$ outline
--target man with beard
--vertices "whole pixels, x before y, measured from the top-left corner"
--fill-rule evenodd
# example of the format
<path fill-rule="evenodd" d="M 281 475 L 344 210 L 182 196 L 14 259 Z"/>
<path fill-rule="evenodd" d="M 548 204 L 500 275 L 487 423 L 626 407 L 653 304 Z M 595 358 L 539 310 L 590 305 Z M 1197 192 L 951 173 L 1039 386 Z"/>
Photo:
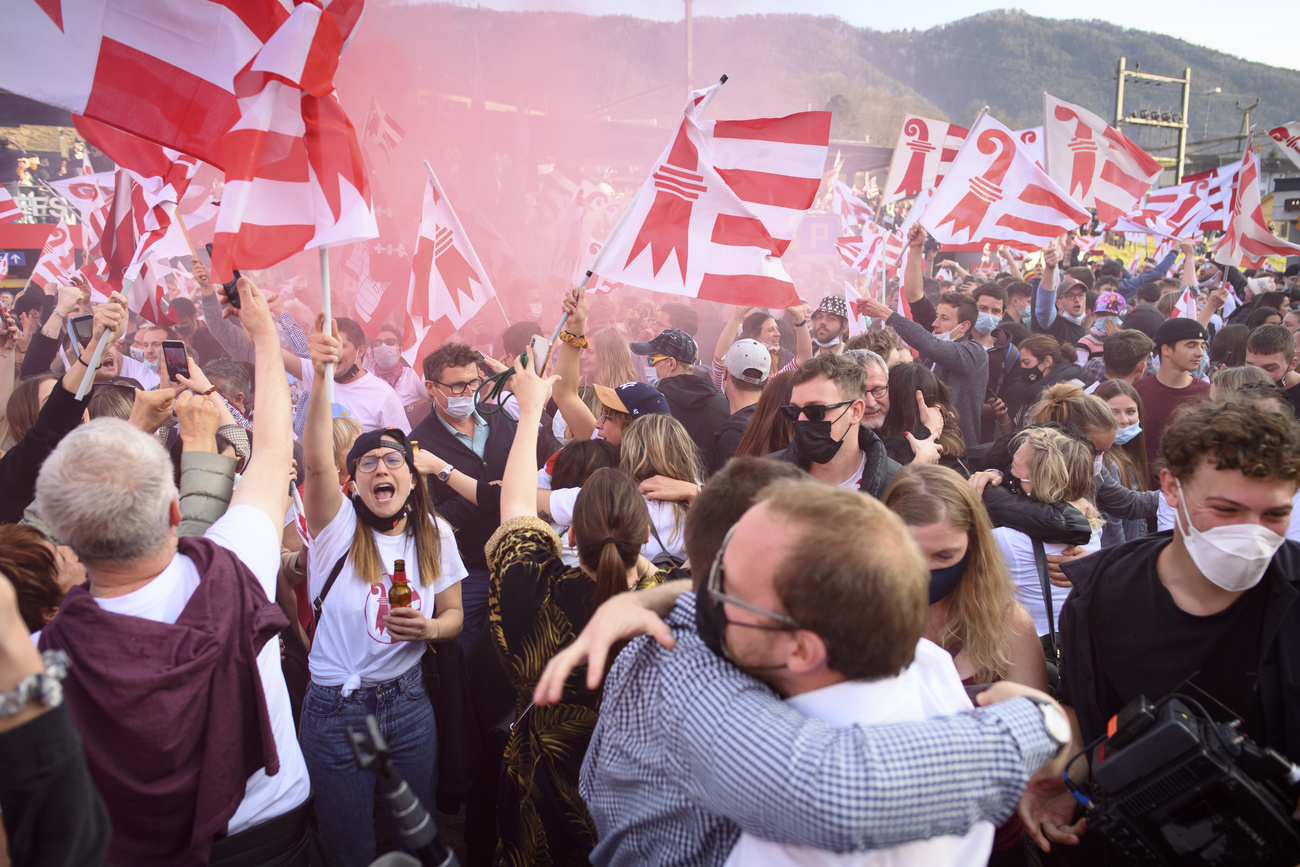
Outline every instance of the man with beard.
<path fill-rule="evenodd" d="M 837 295 L 827 295 L 821 299 L 818 307 L 812 313 L 809 320 L 814 355 L 826 352 L 839 355 L 843 350 L 848 328 L 848 311 L 844 297 Z"/>

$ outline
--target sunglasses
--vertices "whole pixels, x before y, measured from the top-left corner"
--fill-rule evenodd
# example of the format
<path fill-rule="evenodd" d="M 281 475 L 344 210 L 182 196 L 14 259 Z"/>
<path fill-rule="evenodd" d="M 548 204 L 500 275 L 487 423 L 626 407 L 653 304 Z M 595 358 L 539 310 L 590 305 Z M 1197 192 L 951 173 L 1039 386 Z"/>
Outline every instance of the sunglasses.
<path fill-rule="evenodd" d="M 381 459 L 388 470 L 397 470 L 407 462 L 404 453 L 396 451 L 389 451 L 382 456 L 367 455 L 360 458 L 356 464 L 357 471 L 363 473 L 370 473 L 376 470 Z"/>
<path fill-rule="evenodd" d="M 371 348 L 376 348 L 382 345 L 393 346 L 399 345 L 398 339 L 393 337 L 388 338 L 383 338 L 375 339 L 371 344 Z"/>
<path fill-rule="evenodd" d="M 797 422 L 801 415 L 813 422 L 824 422 L 829 411 L 852 404 L 852 399 L 827 405 L 811 405 L 805 406 L 785 405 L 780 408 L 782 414 L 789 422 Z"/>
<path fill-rule="evenodd" d="M 647 357 L 651 366 L 656 366 L 660 363 L 669 360 L 669 356 L 661 355 L 652 355 Z"/>

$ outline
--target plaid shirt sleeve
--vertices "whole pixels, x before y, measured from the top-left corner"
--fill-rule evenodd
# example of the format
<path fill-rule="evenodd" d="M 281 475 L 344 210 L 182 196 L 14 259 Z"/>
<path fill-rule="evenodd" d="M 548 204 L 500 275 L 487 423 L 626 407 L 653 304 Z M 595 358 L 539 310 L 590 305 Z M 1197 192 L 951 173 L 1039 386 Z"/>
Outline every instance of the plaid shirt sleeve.
<path fill-rule="evenodd" d="M 310 355 L 309 347 L 306 336 L 302 329 L 290 314 L 286 312 L 277 319 L 280 332 L 284 338 L 284 345 L 291 353 L 300 358 L 309 359 Z"/>
<path fill-rule="evenodd" d="M 678 646 L 667 651 L 645 637 L 632 644 L 619 658 L 607 679 L 600 717 L 582 771 L 581 790 L 596 823 L 600 841 L 591 857 L 594 864 L 722 864 L 741 830 L 775 842 L 840 852 L 886 847 L 943 834 L 961 834 L 982 818 L 999 824 L 1011 814 L 1030 776 L 1056 749 L 1043 731 L 1040 712 L 1025 699 L 925 722 L 839 729 L 801 715 L 760 683 L 714 655 L 693 631 L 694 594 L 686 593 L 669 618 Z"/>

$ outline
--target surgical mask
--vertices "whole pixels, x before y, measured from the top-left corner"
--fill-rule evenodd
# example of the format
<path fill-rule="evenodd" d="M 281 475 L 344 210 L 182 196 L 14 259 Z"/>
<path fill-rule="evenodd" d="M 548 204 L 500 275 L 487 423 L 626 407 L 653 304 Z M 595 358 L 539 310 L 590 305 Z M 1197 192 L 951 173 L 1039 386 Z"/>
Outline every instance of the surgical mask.
<path fill-rule="evenodd" d="M 1062 312 L 1058 314 L 1068 321 L 1076 325 L 1082 324 L 1086 318 L 1086 312 L 1076 316 Z"/>
<path fill-rule="evenodd" d="M 1115 441 L 1115 445 L 1124 445 L 1130 441 L 1143 431 L 1139 422 L 1127 427 L 1122 427 L 1117 430 Z"/>
<path fill-rule="evenodd" d="M 1204 379 L 1208 377 L 1210 363 L 1208 353 L 1203 355 L 1198 367 L 1193 374 L 1194 378 L 1199 379 Z"/>
<path fill-rule="evenodd" d="M 1102 472 L 1103 466 L 1103 455 L 1096 455 L 1093 460 L 1094 475 L 1098 475 Z"/>
<path fill-rule="evenodd" d="M 827 342 L 823 342 L 814 338 L 812 343 L 822 348 L 826 348 L 838 345 L 841 337 L 837 336 Z"/>
<path fill-rule="evenodd" d="M 464 395 L 466 396 L 452 397 L 448 397 L 447 414 L 455 418 L 465 418 L 471 415 L 474 409 L 474 395 Z"/>
<path fill-rule="evenodd" d="M 1030 308 L 1028 306 L 1022 310 L 1020 314 L 1020 319 L 1023 324 L 1028 325 L 1030 324 L 1031 314 Z"/>
<path fill-rule="evenodd" d="M 143 363 L 145 360 L 143 350 L 138 347 L 132 346 L 128 348 L 130 356 L 135 360 Z"/>
<path fill-rule="evenodd" d="M 359 494 L 353 494 L 351 500 L 359 520 L 373 529 L 383 532 L 393 529 L 403 519 L 408 516 L 412 508 L 411 503 L 414 492 L 413 490 L 408 496 L 406 503 L 392 517 L 384 518 L 374 513 L 364 502 Z"/>
<path fill-rule="evenodd" d="M 1106 336 L 1106 324 L 1110 321 L 1114 320 L 1118 324 L 1118 317 L 1110 315 L 1099 315 L 1094 321 L 1091 331 L 1095 336 L 1102 337 Z"/>
<path fill-rule="evenodd" d="M 543 305 L 540 303 L 535 303 L 530 305 L 529 310 L 530 314 L 536 317 L 540 317 L 544 311 Z"/>
<path fill-rule="evenodd" d="M 980 312 L 974 326 L 976 332 L 986 335 L 991 333 L 997 326 L 1000 321 L 1000 318 L 990 313 L 984 313 Z"/>
<path fill-rule="evenodd" d="M 644 371 L 645 382 L 652 386 L 656 386 L 659 382 L 659 377 L 657 371 L 656 366 L 652 364 L 646 364 Z"/>
<path fill-rule="evenodd" d="M 929 601 L 931 605 L 947 597 L 958 585 L 966 569 L 969 555 L 969 551 L 957 563 L 943 568 L 930 570 Z"/>
<path fill-rule="evenodd" d="M 392 346 L 384 344 L 374 348 L 373 353 L 375 362 L 377 366 L 385 368 L 390 368 L 399 364 L 399 348 L 396 346 Z"/>
<path fill-rule="evenodd" d="M 1186 522 L 1186 530 L 1182 528 L 1184 544 L 1194 564 L 1209 581 L 1228 592 L 1243 592 L 1258 584 L 1275 554 L 1285 540 L 1282 536 L 1259 524 L 1237 524 L 1214 527 L 1205 531 L 1197 530 L 1191 522 L 1181 482 L 1178 483 L 1181 516 Z"/>
<path fill-rule="evenodd" d="M 855 426 L 851 426 L 839 440 L 833 438 L 832 431 L 834 421 L 828 420 L 817 422 L 802 419 L 795 422 L 793 441 L 796 455 L 803 461 L 813 464 L 824 464 L 830 461 L 837 453 L 844 439 Z"/>
<path fill-rule="evenodd" d="M 952 336 L 953 331 L 958 330 L 955 328 L 936 336 L 941 341 L 948 342 L 952 342 L 954 338 Z"/>
<path fill-rule="evenodd" d="M 157 372 L 159 370 L 161 357 L 160 355 L 159 357 L 152 360 L 142 359 L 151 371 Z"/>

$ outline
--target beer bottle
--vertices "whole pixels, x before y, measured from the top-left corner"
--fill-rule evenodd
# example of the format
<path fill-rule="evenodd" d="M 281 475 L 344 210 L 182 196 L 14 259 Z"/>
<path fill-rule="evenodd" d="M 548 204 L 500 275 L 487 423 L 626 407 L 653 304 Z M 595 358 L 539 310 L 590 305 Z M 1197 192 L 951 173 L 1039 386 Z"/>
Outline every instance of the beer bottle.
<path fill-rule="evenodd" d="M 411 590 L 406 578 L 404 560 L 398 558 L 395 563 L 391 586 L 388 592 L 388 599 L 391 608 L 409 607 L 412 599 Z"/>

